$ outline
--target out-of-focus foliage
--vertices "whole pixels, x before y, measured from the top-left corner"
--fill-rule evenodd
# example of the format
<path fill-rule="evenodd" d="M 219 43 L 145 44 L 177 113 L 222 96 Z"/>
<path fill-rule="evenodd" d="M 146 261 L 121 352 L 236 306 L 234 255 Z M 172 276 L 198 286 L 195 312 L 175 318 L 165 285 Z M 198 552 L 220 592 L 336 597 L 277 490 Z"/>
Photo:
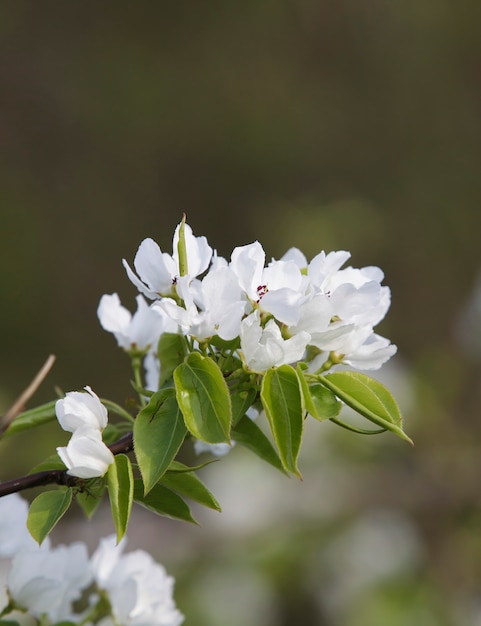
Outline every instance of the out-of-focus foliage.
<path fill-rule="evenodd" d="M 272 485 L 259 484 L 238 450 L 222 461 L 225 471 L 240 472 L 237 508 L 226 496 L 213 531 L 210 516 L 201 530 L 188 529 L 190 541 L 170 524 L 136 539 L 147 549 L 156 549 L 159 531 L 170 540 L 159 541 L 157 558 L 171 557 L 178 565 L 178 604 L 193 624 L 211 626 L 227 623 L 222 607 L 207 604 L 209 588 L 223 589 L 232 618 L 229 622 L 282 626 L 295 623 L 343 626 L 478 624 L 481 596 L 481 520 L 479 469 L 481 409 L 479 352 L 466 350 L 470 337 L 459 329 L 480 266 L 481 130 L 479 74 L 481 7 L 472 0 L 428 2 L 271 2 L 96 3 L 19 0 L 0 4 L 1 161 L 0 262 L 1 300 L 0 410 L 7 408 L 51 351 L 59 361 L 35 400 L 50 401 L 54 384 L 67 391 L 87 384 L 123 404 L 130 366 L 96 322 L 95 311 L 101 294 L 117 292 L 126 303 L 132 294 L 120 262 L 122 257 L 132 260 L 140 240 L 150 235 L 165 249 L 183 210 L 194 230 L 221 244 L 219 254 L 258 238 L 273 257 L 295 244 L 311 256 L 321 248 L 352 250 L 354 266 L 374 264 L 384 268 L 394 299 L 384 333 L 400 347 L 395 360 L 408 374 L 392 369 L 395 391 L 416 446 L 356 437 L 323 423 L 327 435 L 300 459 L 304 483 L 275 476 Z M 4 441 L 0 449 L 0 477 L 6 480 L 47 455 L 52 443 L 21 435 Z M 304 503 L 306 516 L 289 517 L 290 497 Z M 397 552 L 387 550 L 386 528 L 393 530 Z"/>

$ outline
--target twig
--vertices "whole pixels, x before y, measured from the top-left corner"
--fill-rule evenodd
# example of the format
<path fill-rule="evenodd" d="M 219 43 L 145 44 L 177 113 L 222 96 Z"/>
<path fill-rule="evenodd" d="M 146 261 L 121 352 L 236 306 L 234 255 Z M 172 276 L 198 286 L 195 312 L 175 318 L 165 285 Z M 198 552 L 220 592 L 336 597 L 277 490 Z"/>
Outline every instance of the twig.
<path fill-rule="evenodd" d="M 67 474 L 68 470 L 47 470 L 28 475 L 0 483 L 0 497 L 31 488 L 51 484 L 55 484 L 72 487 L 80 483 L 83 479 Z M 129 432 L 108 447 L 114 455 L 128 452 L 133 450 L 133 433 Z"/>
<path fill-rule="evenodd" d="M 50 354 L 47 359 L 28 387 L 24 390 L 7 412 L 0 418 L 0 436 L 4 433 L 15 418 L 24 410 L 27 403 L 37 390 L 45 379 L 53 365 L 55 361 L 55 356 Z"/>

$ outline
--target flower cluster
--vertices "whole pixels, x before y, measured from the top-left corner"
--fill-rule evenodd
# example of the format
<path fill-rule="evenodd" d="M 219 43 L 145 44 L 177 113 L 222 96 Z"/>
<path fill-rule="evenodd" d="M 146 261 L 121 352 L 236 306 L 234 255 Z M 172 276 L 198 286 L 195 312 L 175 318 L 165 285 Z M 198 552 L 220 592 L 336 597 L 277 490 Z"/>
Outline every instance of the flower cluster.
<path fill-rule="evenodd" d="M 85 479 L 102 476 L 107 472 L 108 467 L 113 461 L 113 455 L 102 439 L 102 432 L 107 425 L 108 418 L 107 410 L 89 386 L 85 387 L 86 392 L 69 392 L 64 399 L 57 400 L 55 408 L 58 421 L 64 430 L 73 433 L 67 447 L 57 447 L 58 454 L 68 469 L 68 474 Z"/>
<path fill-rule="evenodd" d="M 27 503 L 15 493 L 0 500 L 0 554 L 4 557 L 13 557 L 6 581 L 9 605 L 4 611 L 18 610 L 25 611 L 45 624 L 56 624 L 63 621 L 73 624 L 112 626 L 181 626 L 184 617 L 176 608 L 173 598 L 174 579 L 146 552 L 139 550 L 124 554 L 125 538 L 120 545 L 115 545 L 115 537 L 111 536 L 101 539 L 98 548 L 90 558 L 85 544 L 81 542 L 53 547 L 47 541 L 39 548 L 24 530 L 27 516 Z M 78 613 L 78 602 L 82 596 L 84 608 Z"/>
<path fill-rule="evenodd" d="M 188 225 L 182 222 L 177 227 L 174 235 L 172 256 L 162 251 L 152 239 L 145 239 L 140 245 L 134 260 L 135 273 L 124 259 L 124 264 L 129 278 L 141 293 L 152 301 L 149 307 L 139 296 L 137 313 L 133 316 L 121 306 L 117 294 L 103 296 L 98 309 L 99 320 L 105 329 L 114 333 L 120 346 L 127 350 L 140 350 L 147 354 L 146 366 L 153 381 L 158 365 L 155 358 L 156 343 L 163 332 L 181 333 L 200 343 L 209 341 L 216 336 L 225 341 L 240 339 L 239 355 L 248 371 L 262 373 L 273 367 L 296 362 L 310 354 L 310 371 L 341 363 L 363 370 L 376 370 L 396 352 L 396 346 L 374 332 L 374 328 L 384 317 L 390 305 L 390 289 L 381 285 L 383 273 L 378 267 L 342 268 L 351 254 L 344 251 L 317 254 L 309 263 L 300 250 L 292 248 L 278 260 L 274 259 L 266 264 L 266 255 L 259 241 L 233 249 L 229 261 L 217 255 L 209 245 L 205 237 L 195 237 Z M 179 235 L 184 228 L 183 241 Z"/>

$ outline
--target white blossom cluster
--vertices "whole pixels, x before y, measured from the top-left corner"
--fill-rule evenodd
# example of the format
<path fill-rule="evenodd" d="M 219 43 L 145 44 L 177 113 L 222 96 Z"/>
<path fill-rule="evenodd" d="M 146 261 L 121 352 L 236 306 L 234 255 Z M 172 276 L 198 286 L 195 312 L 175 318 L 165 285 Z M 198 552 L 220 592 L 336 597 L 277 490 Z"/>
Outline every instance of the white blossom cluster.
<path fill-rule="evenodd" d="M 263 373 L 271 367 L 294 363 L 302 358 L 311 347 L 318 356 L 309 364 L 312 371 L 319 369 L 327 359 L 363 370 L 376 370 L 396 352 L 396 346 L 374 332 L 374 328 L 384 317 L 390 305 L 390 288 L 381 285 L 384 275 L 378 267 L 342 268 L 351 255 L 347 251 L 321 252 L 309 262 L 300 250 L 292 248 L 278 260 L 273 259 L 266 264 L 265 253 L 259 241 L 233 249 L 230 260 L 217 256 L 204 237 L 195 237 L 188 225 L 184 226 L 187 267 L 181 272 L 178 246 L 180 223 L 174 234 L 172 255 L 164 253 L 150 237 L 141 242 L 134 260 L 134 270 L 123 260 L 128 277 L 150 304 L 139 296 L 137 300 L 137 311 L 133 316 L 121 305 L 117 294 L 103 296 L 97 309 L 102 327 L 114 334 L 119 345 L 127 351 L 147 353 L 146 364 L 149 386 L 155 390 L 158 376 L 155 352 L 158 339 L 163 332 L 181 333 L 199 342 L 207 341 L 215 335 L 226 341 L 240 338 L 240 356 L 246 368 L 253 372 Z"/>
<path fill-rule="evenodd" d="M 63 621 L 90 626 L 94 623 L 104 626 L 180 626 L 184 619 L 176 607 L 173 597 L 174 580 L 146 551 L 138 550 L 124 554 L 125 540 L 116 547 L 114 535 L 101 539 L 98 548 L 90 558 L 85 544 L 80 542 L 52 547 L 47 539 L 40 548 L 32 539 L 26 530 L 27 504 L 17 493 L 0 498 L 0 556 L 13 557 L 6 582 L 8 596 L 17 609 L 26 611 L 44 624 L 55 624 Z M 110 615 L 103 615 L 105 608 L 99 615 L 96 607 L 101 595 L 107 597 Z M 90 593 L 86 607 L 78 614 L 74 609 L 74 604 L 86 593 Z"/>
<path fill-rule="evenodd" d="M 85 387 L 86 392 L 68 392 L 65 397 L 56 402 L 56 415 L 61 426 L 65 431 L 72 432 L 72 437 L 66 447 L 56 447 L 59 456 L 68 469 L 67 473 L 77 477 L 87 479 L 104 475 L 114 458 L 112 453 L 102 440 L 102 432 L 107 425 L 108 419 L 107 409 L 89 386 Z"/>

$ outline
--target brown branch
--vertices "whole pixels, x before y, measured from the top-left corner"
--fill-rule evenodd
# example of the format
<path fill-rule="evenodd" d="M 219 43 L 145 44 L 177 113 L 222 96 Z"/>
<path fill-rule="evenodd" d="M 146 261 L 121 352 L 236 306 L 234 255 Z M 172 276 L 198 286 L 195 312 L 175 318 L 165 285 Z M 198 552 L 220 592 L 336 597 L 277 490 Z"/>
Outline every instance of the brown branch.
<path fill-rule="evenodd" d="M 69 475 L 67 470 L 57 470 L 47 470 L 28 475 L 0 483 L 0 497 L 35 487 L 51 484 L 63 485 L 64 486 L 73 487 L 81 483 L 84 479 Z M 129 432 L 108 447 L 114 455 L 128 452 L 133 450 L 133 433 Z"/>
<path fill-rule="evenodd" d="M 10 408 L 0 419 L 0 436 L 5 432 L 13 420 L 24 410 L 27 403 L 40 386 L 48 374 L 55 361 L 55 356 L 50 354 L 46 361 L 27 388 L 22 393 Z"/>

